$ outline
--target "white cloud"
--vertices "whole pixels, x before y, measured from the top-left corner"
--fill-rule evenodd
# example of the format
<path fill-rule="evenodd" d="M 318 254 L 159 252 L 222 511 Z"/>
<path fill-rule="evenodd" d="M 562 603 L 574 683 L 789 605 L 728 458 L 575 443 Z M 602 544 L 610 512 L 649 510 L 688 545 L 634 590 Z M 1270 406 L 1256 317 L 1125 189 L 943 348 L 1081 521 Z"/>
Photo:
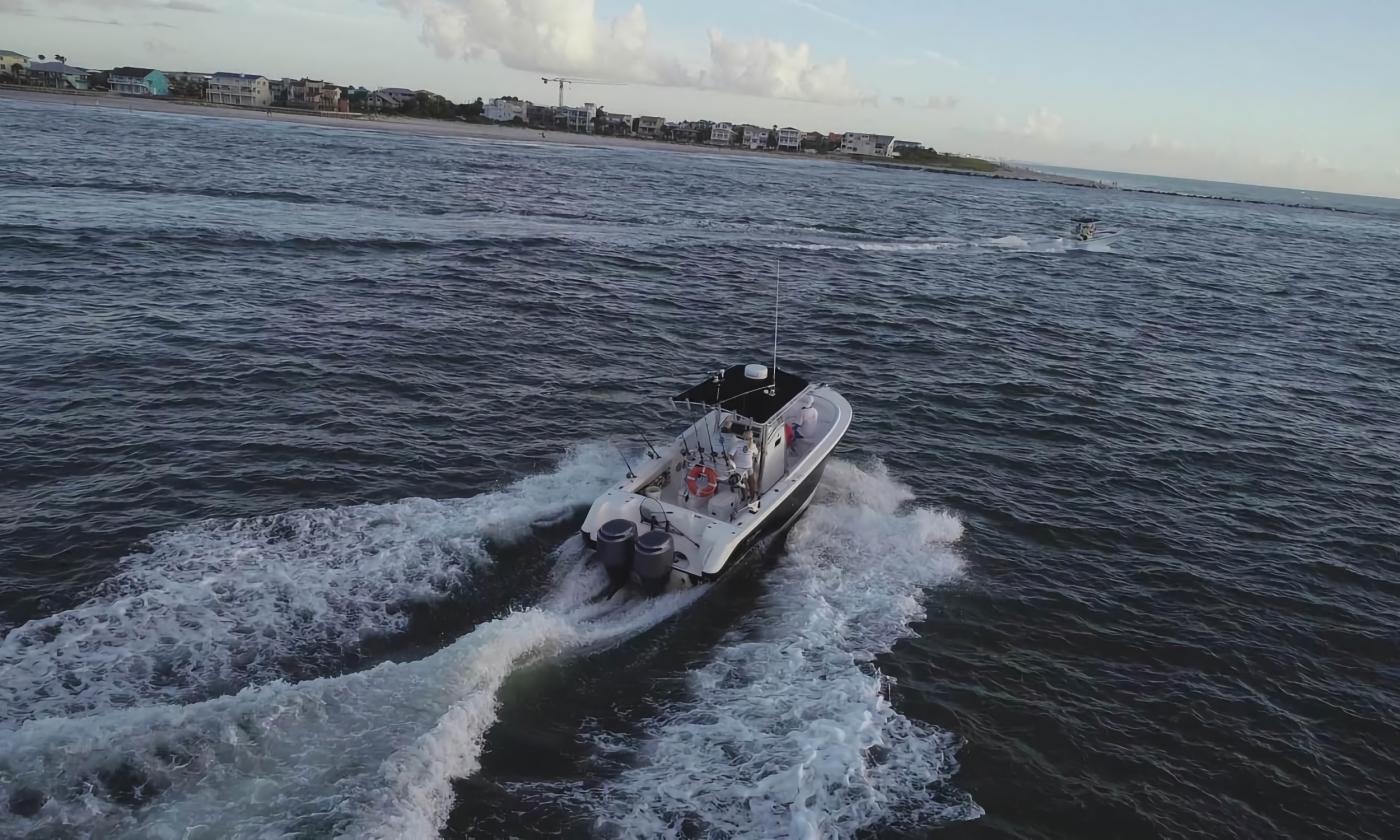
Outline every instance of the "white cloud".
<path fill-rule="evenodd" d="M 958 98 L 950 95 L 936 96 L 932 95 L 927 98 L 925 107 L 929 109 L 940 110 L 950 110 L 956 108 L 959 102 Z"/>
<path fill-rule="evenodd" d="M 1027 116 L 1021 129 L 1022 134 L 1044 140 L 1051 141 L 1059 140 L 1064 122 L 1063 118 L 1042 105 L 1041 107 Z"/>
<path fill-rule="evenodd" d="M 640 3 L 607 23 L 597 18 L 594 0 L 382 0 L 403 12 L 423 18 L 423 38 L 440 56 L 474 60 L 493 54 L 508 68 L 532 72 L 557 73 L 665 86 L 723 90 L 763 97 L 841 104 L 861 103 L 871 98 L 852 81 L 845 59 L 818 63 L 806 44 L 791 45 L 763 38 L 731 40 L 715 29 L 708 33 L 709 56 L 704 67 L 688 67 L 653 46 L 645 13 Z"/>
<path fill-rule="evenodd" d="M 743 41 L 728 41 L 718 29 L 709 32 L 710 49 L 709 68 L 699 72 L 699 86 L 772 98 L 843 104 L 878 104 L 875 98 L 860 91 L 851 79 L 846 61 L 842 58 L 824 65 L 814 62 L 809 45 L 789 46 L 781 42 L 760 38 Z"/>
<path fill-rule="evenodd" d="M 178 11 L 207 13 L 213 13 L 219 10 L 207 3 L 196 0 L 43 0 L 42 4 L 51 10 L 63 7 L 84 7 L 102 10 L 120 9 L 135 10 Z M 25 0 L 0 0 L 0 11 L 25 15 L 34 14 Z M 109 21 L 95 21 L 105 23 Z"/>
<path fill-rule="evenodd" d="M 873 36 L 877 34 L 875 30 L 863 24 L 857 22 L 830 9 L 809 0 L 785 0 L 788 4 L 836 22 L 843 26 L 869 36 Z"/>
<path fill-rule="evenodd" d="M 954 69 L 962 69 L 963 65 L 959 60 L 932 49 L 926 49 L 922 51 L 923 57 L 936 63 L 939 63 Z"/>

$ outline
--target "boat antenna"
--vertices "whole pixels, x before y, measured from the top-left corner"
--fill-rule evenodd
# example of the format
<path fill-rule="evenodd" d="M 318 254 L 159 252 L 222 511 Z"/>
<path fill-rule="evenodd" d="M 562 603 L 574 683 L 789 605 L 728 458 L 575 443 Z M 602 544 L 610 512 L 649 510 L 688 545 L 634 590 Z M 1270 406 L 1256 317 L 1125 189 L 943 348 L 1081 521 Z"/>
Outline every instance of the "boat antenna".
<path fill-rule="evenodd" d="M 774 324 L 772 380 L 774 390 L 776 393 L 776 380 L 778 369 L 778 346 L 780 303 L 781 269 L 781 261 L 779 257 L 775 262 L 776 273 L 775 284 L 775 311 Z"/>

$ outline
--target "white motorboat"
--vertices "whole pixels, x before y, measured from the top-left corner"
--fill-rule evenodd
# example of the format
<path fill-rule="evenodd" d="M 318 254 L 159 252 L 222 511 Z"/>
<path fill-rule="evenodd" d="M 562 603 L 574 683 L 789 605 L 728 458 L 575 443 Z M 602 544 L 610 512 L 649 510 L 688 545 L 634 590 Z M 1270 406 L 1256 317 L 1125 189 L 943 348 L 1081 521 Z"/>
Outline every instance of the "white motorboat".
<path fill-rule="evenodd" d="M 1072 225 L 1070 238 L 1079 242 L 1102 241 L 1118 236 L 1121 232 L 1117 230 L 1105 230 L 1098 227 L 1099 220 L 1091 217 L 1078 217 L 1071 220 Z"/>
<path fill-rule="evenodd" d="M 581 528 L 594 558 L 606 568 L 611 582 L 610 595 L 629 584 L 649 594 L 716 579 L 795 522 L 810 504 L 827 460 L 850 426 L 851 405 L 831 386 L 810 383 L 795 374 L 758 364 L 731 366 L 672 398 L 672 405 L 701 415 L 664 449 L 649 447 L 644 461 L 596 499 Z M 753 443 L 748 456 L 733 454 L 746 438 Z M 751 459 L 751 471 L 740 469 Z"/>

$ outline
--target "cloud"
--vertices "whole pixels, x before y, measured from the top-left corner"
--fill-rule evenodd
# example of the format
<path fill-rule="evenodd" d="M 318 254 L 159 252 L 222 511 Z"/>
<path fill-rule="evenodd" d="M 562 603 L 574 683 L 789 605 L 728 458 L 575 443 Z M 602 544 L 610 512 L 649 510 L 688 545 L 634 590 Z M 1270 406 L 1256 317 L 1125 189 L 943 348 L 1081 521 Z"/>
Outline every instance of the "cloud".
<path fill-rule="evenodd" d="M 1060 115 L 1052 112 L 1044 106 L 1041 107 L 1026 117 L 1020 133 L 1032 137 L 1053 142 L 1059 140 L 1064 121 Z"/>
<path fill-rule="evenodd" d="M 208 4 L 194 0 L 44 0 L 43 5 L 50 11 L 65 7 L 79 7 L 102 11 L 110 11 L 118 9 L 196 12 L 201 13 L 216 13 L 218 9 Z M 0 12 L 28 16 L 38 16 L 25 0 L 0 0 Z M 100 19 L 76 15 L 41 15 L 54 19 L 73 22 L 120 26 L 121 22 L 114 19 Z"/>
<path fill-rule="evenodd" d="M 931 95 L 926 100 L 925 107 L 929 109 L 940 110 L 950 110 L 956 108 L 959 103 L 959 98 L 950 95 L 938 96 Z"/>
<path fill-rule="evenodd" d="M 89 24 L 115 26 L 123 26 L 123 23 L 115 19 L 108 19 L 104 20 L 79 16 L 61 16 L 54 19 L 67 22 L 84 23 Z"/>
<path fill-rule="evenodd" d="M 872 96 L 856 86 L 843 59 L 822 63 L 815 60 L 807 44 L 792 45 L 763 38 L 734 40 L 713 29 L 708 32 L 708 59 L 702 67 L 685 66 L 653 45 L 645 12 L 640 4 L 608 22 L 597 19 L 594 0 L 381 0 L 387 4 L 423 20 L 422 38 L 442 57 L 475 60 L 494 54 L 509 69 L 591 77 L 664 86 L 722 90 L 762 97 L 842 104 L 869 102 Z"/>
<path fill-rule="evenodd" d="M 963 69 L 963 64 L 958 59 L 945 55 L 937 51 L 929 49 L 922 50 L 922 56 L 927 60 L 942 64 L 954 69 Z"/>
<path fill-rule="evenodd" d="M 785 0 L 788 4 L 836 22 L 848 28 L 869 36 L 874 36 L 878 33 L 873 29 L 809 0 Z"/>

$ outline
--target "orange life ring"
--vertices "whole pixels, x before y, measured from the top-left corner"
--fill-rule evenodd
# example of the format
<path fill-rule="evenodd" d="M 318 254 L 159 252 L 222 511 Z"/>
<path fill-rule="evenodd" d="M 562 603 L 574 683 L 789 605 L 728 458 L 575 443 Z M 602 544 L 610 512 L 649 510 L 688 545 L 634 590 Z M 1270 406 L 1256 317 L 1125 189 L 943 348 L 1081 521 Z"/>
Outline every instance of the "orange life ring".
<path fill-rule="evenodd" d="M 691 468 L 687 475 L 686 484 L 691 495 L 701 498 L 708 498 L 715 494 L 719 485 L 719 479 L 717 471 L 712 467 L 700 463 Z"/>

